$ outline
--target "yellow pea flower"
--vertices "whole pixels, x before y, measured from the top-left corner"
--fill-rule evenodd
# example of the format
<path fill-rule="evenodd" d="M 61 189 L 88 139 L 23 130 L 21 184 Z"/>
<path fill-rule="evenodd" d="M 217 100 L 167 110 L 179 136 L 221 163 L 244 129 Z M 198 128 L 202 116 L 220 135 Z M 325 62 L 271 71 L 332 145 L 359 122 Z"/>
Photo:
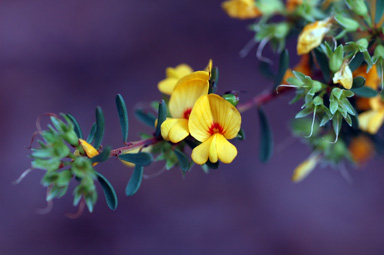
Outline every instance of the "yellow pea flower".
<path fill-rule="evenodd" d="M 307 159 L 297 166 L 292 176 L 292 181 L 295 182 L 299 182 L 301 181 L 311 173 L 314 169 L 319 161 L 321 157 L 316 153 L 314 154 L 313 154 Z"/>
<path fill-rule="evenodd" d="M 122 154 L 135 153 L 136 153 L 140 152 L 140 149 L 141 149 L 141 152 L 146 152 L 150 152 L 152 148 L 152 146 L 148 146 L 143 148 L 137 148 L 132 150 L 127 151 L 123 151 Z M 129 167 L 135 167 L 135 164 L 133 163 L 122 160 L 120 160 L 123 164 Z"/>
<path fill-rule="evenodd" d="M 158 83 L 158 89 L 163 93 L 169 95 L 171 94 L 176 84 L 179 80 L 181 78 L 193 72 L 193 70 L 189 65 L 185 64 L 181 64 L 175 67 L 176 68 L 168 67 L 166 70 L 166 79 L 163 80 Z"/>
<path fill-rule="evenodd" d="M 99 153 L 91 144 L 90 144 L 84 140 L 83 139 L 79 139 L 80 144 L 82 147 L 88 158 L 92 158 L 100 154 Z M 98 164 L 99 163 L 93 163 L 92 166 L 94 166 Z"/>
<path fill-rule="evenodd" d="M 287 0 L 286 5 L 286 9 L 287 7 L 288 12 L 293 12 L 299 5 L 303 4 L 303 0 Z"/>
<path fill-rule="evenodd" d="M 327 19 L 308 24 L 304 28 L 298 37 L 297 52 L 298 55 L 302 55 L 308 53 L 313 49 L 320 45 L 326 33 L 330 30 L 331 24 L 331 18 L 327 18 Z"/>
<path fill-rule="evenodd" d="M 351 69 L 350 69 L 348 64 L 348 60 L 345 60 L 342 65 L 339 71 L 334 74 L 333 79 L 333 83 L 339 83 L 346 89 L 351 89 L 352 87 L 353 81 L 353 77 Z"/>
<path fill-rule="evenodd" d="M 222 3 L 222 7 L 225 11 L 231 18 L 246 19 L 250 19 L 259 17 L 262 14 L 260 10 L 256 7 L 255 2 L 254 0 L 230 0 Z"/>
<path fill-rule="evenodd" d="M 172 117 L 173 118 L 168 118 L 161 124 L 161 134 L 164 140 L 170 141 L 174 143 L 178 143 L 189 135 L 188 121 L 193 107 L 194 107 L 196 101 L 199 97 L 208 93 L 209 85 L 209 74 L 204 71 L 198 71 L 186 76 L 179 81 L 170 98 L 169 105 L 169 111 Z"/>
<path fill-rule="evenodd" d="M 375 151 L 374 146 L 371 140 L 369 139 L 364 135 L 359 135 L 351 140 L 351 141 L 348 148 L 351 155 L 356 164 L 360 165 L 368 161 L 373 155 Z"/>
<path fill-rule="evenodd" d="M 367 132 L 371 134 L 376 134 L 382 125 L 384 121 L 384 104 L 382 100 L 380 95 L 377 96 L 369 99 L 369 103 L 371 108 L 371 110 L 366 111 L 358 115 L 359 124 L 359 128 L 362 130 Z"/>
<path fill-rule="evenodd" d="M 190 116 L 188 125 L 191 134 L 194 138 L 202 143 L 193 149 L 191 157 L 195 163 L 201 165 L 207 162 L 208 158 L 212 163 L 216 163 L 219 160 L 227 164 L 231 163 L 237 155 L 237 151 L 236 147 L 226 140 L 228 139 L 232 139 L 236 137 L 240 129 L 241 123 L 241 116 L 238 110 L 230 103 L 219 96 L 214 94 L 208 94 L 200 97 L 196 102 L 193 108 Z"/>

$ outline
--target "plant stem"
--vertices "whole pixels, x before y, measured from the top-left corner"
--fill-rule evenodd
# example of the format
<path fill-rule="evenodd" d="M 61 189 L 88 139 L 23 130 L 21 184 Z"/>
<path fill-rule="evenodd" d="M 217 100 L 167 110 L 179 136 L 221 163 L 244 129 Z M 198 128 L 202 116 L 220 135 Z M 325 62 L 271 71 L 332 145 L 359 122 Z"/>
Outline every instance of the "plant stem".
<path fill-rule="evenodd" d="M 261 94 L 255 96 L 247 102 L 243 104 L 239 104 L 237 107 L 237 108 L 241 113 L 246 111 L 256 106 L 262 105 L 270 101 L 279 95 L 288 91 L 292 90 L 291 88 L 287 87 L 281 87 L 283 88 L 279 89 L 279 93 L 278 93 L 274 91 L 268 91 Z"/>
<path fill-rule="evenodd" d="M 162 137 L 158 136 L 160 137 L 153 137 L 138 141 L 129 143 L 127 146 L 122 147 L 115 149 L 110 152 L 110 156 L 112 157 L 113 156 L 117 157 L 118 156 L 124 151 L 124 152 L 132 150 L 139 148 L 147 147 L 147 146 L 155 144 L 163 140 Z"/>

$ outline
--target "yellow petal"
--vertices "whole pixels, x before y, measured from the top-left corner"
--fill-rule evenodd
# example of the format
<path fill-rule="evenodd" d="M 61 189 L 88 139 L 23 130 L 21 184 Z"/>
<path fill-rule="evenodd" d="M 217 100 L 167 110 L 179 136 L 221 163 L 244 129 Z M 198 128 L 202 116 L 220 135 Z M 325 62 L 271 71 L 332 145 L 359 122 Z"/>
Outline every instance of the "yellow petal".
<path fill-rule="evenodd" d="M 206 73 L 207 71 L 209 75 L 211 74 L 212 66 L 213 64 L 212 59 L 210 59 L 206 68 L 205 69 Z"/>
<path fill-rule="evenodd" d="M 362 130 L 367 132 L 371 134 L 376 134 L 382 125 L 384 120 L 384 109 L 382 109 L 378 111 L 373 110 L 364 112 L 358 115 L 359 124 L 359 128 Z"/>
<path fill-rule="evenodd" d="M 160 92 L 167 95 L 171 95 L 171 94 L 174 89 L 176 84 L 179 79 L 175 78 L 168 78 L 163 80 L 158 83 L 158 88 Z"/>
<path fill-rule="evenodd" d="M 164 140 L 170 141 L 174 143 L 178 143 L 179 142 L 189 135 L 188 124 L 188 120 L 184 119 L 170 118 L 168 118 L 162 123 L 161 128 L 161 134 Z"/>
<path fill-rule="evenodd" d="M 205 141 L 211 137 L 210 129 L 213 123 L 213 118 L 212 114 L 208 95 L 204 96 L 201 96 L 196 102 L 191 112 L 188 125 L 189 125 L 189 129 L 192 136 L 197 140 L 201 142 Z"/>
<path fill-rule="evenodd" d="M 209 155 L 210 151 L 211 144 L 213 139 L 213 136 L 210 137 L 210 138 L 199 145 L 193 149 L 191 156 L 192 159 L 196 164 L 201 165 L 205 164 L 208 160 Z"/>
<path fill-rule="evenodd" d="M 348 147 L 350 153 L 354 161 L 359 165 L 360 165 L 368 161 L 373 155 L 375 151 L 374 149 L 374 145 L 370 139 L 363 135 L 360 135 L 352 139 Z"/>
<path fill-rule="evenodd" d="M 231 163 L 237 155 L 237 151 L 236 147 L 229 142 L 224 136 L 220 134 L 216 134 L 216 140 L 217 152 L 219 160 L 227 164 Z"/>
<path fill-rule="evenodd" d="M 177 86 L 174 90 L 171 96 L 169 103 L 169 112 L 173 118 L 184 118 L 188 119 L 191 111 L 196 101 L 199 97 L 208 93 L 209 86 L 209 82 L 207 80 L 195 79 L 190 79 Z"/>
<path fill-rule="evenodd" d="M 313 23 L 306 25 L 298 37 L 297 52 L 298 55 L 302 55 L 308 53 L 313 49 L 320 45 L 325 35 L 330 29 L 331 23 L 331 19 L 327 18 L 329 19 L 326 19 L 321 21 L 317 21 Z"/>
<path fill-rule="evenodd" d="M 361 76 L 366 79 L 365 84 L 365 86 L 367 86 L 375 90 L 377 90 L 380 85 L 380 79 L 377 73 L 377 69 L 376 65 L 373 65 L 371 69 L 370 69 L 368 73 L 365 71 L 367 71 L 367 67 L 368 66 L 365 65 L 361 66 L 354 71 L 353 74 L 355 77 L 360 76 Z"/>
<path fill-rule="evenodd" d="M 316 166 L 319 159 L 318 155 L 313 155 L 303 162 L 295 169 L 292 177 L 292 181 L 295 182 L 299 182 L 302 180 L 312 172 Z"/>
<path fill-rule="evenodd" d="M 351 89 L 353 81 L 353 76 L 351 70 L 348 65 L 348 60 L 344 61 L 339 71 L 335 73 L 333 79 L 333 83 L 339 83 L 346 89 Z"/>
<path fill-rule="evenodd" d="M 79 139 L 80 144 L 88 157 L 91 158 L 92 158 L 98 155 L 99 153 L 93 146 L 84 140 L 83 139 Z"/>
<path fill-rule="evenodd" d="M 216 134 L 212 136 L 212 138 L 211 143 L 209 149 L 209 158 L 210 162 L 215 163 L 218 161 L 218 155 L 217 140 L 217 136 Z"/>
<path fill-rule="evenodd" d="M 245 19 L 255 18 L 261 15 L 261 13 L 257 7 L 256 8 L 255 4 L 253 0 L 230 0 L 222 3 L 222 7 L 230 17 L 234 18 Z"/>
<path fill-rule="evenodd" d="M 195 80 L 200 81 L 209 82 L 209 73 L 206 71 L 197 71 L 182 77 L 182 78 L 179 79 L 176 85 L 176 87 L 187 82 L 189 82 Z"/>

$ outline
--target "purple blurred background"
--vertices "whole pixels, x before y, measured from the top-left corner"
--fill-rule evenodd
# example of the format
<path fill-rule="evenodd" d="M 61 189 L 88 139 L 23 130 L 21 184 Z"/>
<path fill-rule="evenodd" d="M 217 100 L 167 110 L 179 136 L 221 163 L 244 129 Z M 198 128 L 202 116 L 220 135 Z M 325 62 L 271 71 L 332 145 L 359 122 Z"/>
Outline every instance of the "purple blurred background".
<path fill-rule="evenodd" d="M 272 84 L 259 74 L 254 50 L 244 59 L 239 58 L 239 51 L 253 35 L 244 28 L 249 22 L 229 19 L 221 9 L 219 0 L 211 1 L 198 0 L 190 1 L 165 0 L 161 1 L 85 0 L 54 1 L 50 0 L 0 0 L 0 97 L 1 129 L 0 214 L 0 254 L 232 254 L 384 254 L 384 193 L 382 159 L 371 162 L 360 170 L 349 167 L 354 182 L 351 186 L 334 169 L 318 167 L 303 183 L 293 184 L 290 179 L 293 169 L 309 155 L 309 149 L 299 141 L 291 138 L 288 125 L 299 105 L 286 107 L 291 95 L 283 96 L 265 107 L 273 129 L 276 144 L 274 157 L 266 165 L 257 161 L 259 133 L 257 115 L 255 109 L 245 113 L 242 119 L 248 140 L 236 143 L 239 153 L 234 163 L 206 175 L 196 166 L 184 179 L 177 168 L 154 178 L 144 180 L 138 193 L 133 197 L 125 198 L 124 189 L 132 170 L 113 160 L 97 167 L 115 186 L 119 199 L 118 211 L 113 212 L 108 209 L 101 192 L 94 214 L 86 212 L 78 220 L 70 220 L 63 214 L 77 211 L 72 205 L 71 189 L 65 197 L 54 201 L 53 211 L 46 215 L 35 214 L 35 209 L 45 207 L 45 189 L 40 185 L 41 171 L 32 172 L 21 184 L 15 186 L 11 184 L 30 165 L 29 152 L 23 147 L 29 144 L 37 116 L 44 112 L 71 112 L 78 120 L 86 133 L 94 120 L 94 108 L 99 105 L 103 108 L 107 123 L 104 144 L 122 146 L 114 98 L 117 93 L 123 94 L 129 108 L 130 122 L 130 140 L 136 140 L 140 131 L 151 131 L 133 118 L 133 108 L 140 102 L 147 103 L 161 98 L 155 84 L 165 76 L 165 68 L 186 62 L 196 69 L 203 69 L 211 57 L 220 70 L 219 92 L 234 89 L 248 91 L 240 96 L 244 101 Z M 161 163 L 145 169 L 146 173 L 153 173 L 162 168 Z"/>

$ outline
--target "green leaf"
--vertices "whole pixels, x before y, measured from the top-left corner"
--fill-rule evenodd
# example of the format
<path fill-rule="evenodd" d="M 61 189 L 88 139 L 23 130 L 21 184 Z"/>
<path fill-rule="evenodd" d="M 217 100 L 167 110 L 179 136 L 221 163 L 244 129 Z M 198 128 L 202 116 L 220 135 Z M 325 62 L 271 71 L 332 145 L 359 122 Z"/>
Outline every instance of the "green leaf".
<path fill-rule="evenodd" d="M 350 62 L 349 67 L 350 68 L 352 72 L 356 70 L 359 66 L 361 66 L 362 63 L 364 59 L 364 55 L 363 54 L 359 52 L 360 53 L 357 53 L 352 61 Z"/>
<path fill-rule="evenodd" d="M 152 158 L 151 154 L 144 152 L 140 152 L 138 153 L 131 153 L 121 154 L 117 157 L 120 157 L 118 158 L 125 161 L 130 162 L 136 165 L 146 166 L 151 164 L 152 160 Z"/>
<path fill-rule="evenodd" d="M 129 126 L 127 110 L 124 99 L 123 98 L 119 93 L 116 97 L 116 104 L 120 121 L 120 123 L 122 134 L 122 138 L 124 143 L 127 142 L 128 136 L 128 132 Z"/>
<path fill-rule="evenodd" d="M 259 61 L 259 73 L 260 73 L 266 77 L 268 79 L 273 80 L 275 78 L 275 74 L 271 71 L 271 67 L 270 63 L 262 61 Z"/>
<path fill-rule="evenodd" d="M 83 134 L 81 129 L 76 119 L 71 114 L 67 113 L 66 115 L 70 120 L 74 126 L 74 130 L 76 134 L 79 137 L 77 138 L 83 139 Z"/>
<path fill-rule="evenodd" d="M 362 76 L 358 76 L 354 78 L 353 81 L 352 89 L 356 89 L 364 86 L 365 84 L 365 80 L 366 82 L 365 78 L 361 77 Z"/>
<path fill-rule="evenodd" d="M 212 163 L 208 158 L 208 161 L 204 164 L 211 169 L 218 169 L 218 168 L 220 164 L 218 160 L 216 163 Z"/>
<path fill-rule="evenodd" d="M 273 153 L 273 136 L 266 116 L 262 108 L 260 107 L 258 108 L 258 112 L 260 123 L 260 143 L 259 158 L 262 163 L 267 162 L 271 157 Z"/>
<path fill-rule="evenodd" d="M 356 95 L 361 97 L 370 98 L 377 96 L 377 91 L 369 87 L 365 86 L 355 89 L 351 89 Z"/>
<path fill-rule="evenodd" d="M 384 9 L 384 0 L 376 0 L 375 17 L 375 22 L 377 25 L 380 21 L 383 15 Z"/>
<path fill-rule="evenodd" d="M 338 137 L 338 136 L 340 132 L 342 124 L 342 117 L 340 113 L 336 113 L 334 117 L 333 118 L 333 127 L 336 137 L 336 142 Z"/>
<path fill-rule="evenodd" d="M 313 113 L 314 108 L 313 105 L 308 107 L 307 107 L 302 110 L 298 113 L 296 114 L 295 118 L 302 118 L 307 116 L 312 113 Z"/>
<path fill-rule="evenodd" d="M 322 52 L 317 48 L 314 51 L 317 62 L 323 75 L 324 80 L 327 84 L 329 80 L 330 82 L 330 70 L 329 66 L 328 59 L 324 53 Z"/>
<path fill-rule="evenodd" d="M 143 166 L 137 165 L 136 165 L 134 170 L 127 185 L 125 192 L 127 196 L 131 196 L 135 194 L 138 190 L 141 184 L 143 175 Z"/>
<path fill-rule="evenodd" d="M 165 120 L 167 116 L 167 109 L 164 100 L 163 100 L 159 103 L 158 114 L 158 120 L 155 133 L 155 136 L 160 136 L 161 134 L 161 125 Z"/>
<path fill-rule="evenodd" d="M 338 106 L 338 101 L 336 100 L 330 100 L 330 106 L 329 108 L 332 115 L 335 114 L 336 110 L 337 112 Z"/>
<path fill-rule="evenodd" d="M 101 153 L 95 156 L 90 159 L 92 163 L 100 162 L 104 162 L 105 161 L 109 158 L 110 154 L 111 148 L 110 146 L 107 146 Z"/>
<path fill-rule="evenodd" d="M 213 69 L 211 71 L 211 77 L 209 83 L 209 92 L 207 93 L 215 93 L 217 89 L 217 87 L 219 76 L 219 71 L 217 67 L 213 67 Z"/>
<path fill-rule="evenodd" d="M 92 126 L 89 134 L 86 140 L 88 143 L 93 143 L 91 142 L 95 139 L 94 138 L 96 131 L 96 121 Z"/>
<path fill-rule="evenodd" d="M 177 158 L 179 162 L 180 167 L 184 173 L 185 172 L 188 171 L 190 165 L 189 162 L 188 158 L 184 153 L 177 149 L 175 149 L 174 152 L 177 157 Z"/>
<path fill-rule="evenodd" d="M 278 71 L 274 81 L 273 91 L 275 91 L 278 85 L 280 85 L 282 81 L 287 69 L 289 65 L 289 54 L 287 49 L 283 50 L 280 55 L 279 66 Z"/>
<path fill-rule="evenodd" d="M 352 31 L 356 31 L 360 26 L 360 25 L 356 20 L 349 18 L 346 17 L 341 14 L 337 14 L 335 17 L 335 20 L 348 31 L 350 32 Z"/>
<path fill-rule="evenodd" d="M 138 120 L 151 127 L 154 127 L 155 125 L 156 117 L 153 113 L 149 112 L 146 112 L 142 109 L 136 109 L 135 111 L 135 115 Z"/>
<path fill-rule="evenodd" d="M 102 187 L 103 189 L 106 200 L 108 207 L 112 210 L 116 210 L 116 209 L 118 205 L 118 201 L 116 193 L 113 187 L 107 179 L 101 174 L 97 172 L 97 179 Z"/>
<path fill-rule="evenodd" d="M 104 134 L 105 122 L 103 113 L 101 107 L 97 107 L 96 110 L 96 129 L 94 141 L 94 146 L 97 150 L 99 148 L 103 139 Z"/>

